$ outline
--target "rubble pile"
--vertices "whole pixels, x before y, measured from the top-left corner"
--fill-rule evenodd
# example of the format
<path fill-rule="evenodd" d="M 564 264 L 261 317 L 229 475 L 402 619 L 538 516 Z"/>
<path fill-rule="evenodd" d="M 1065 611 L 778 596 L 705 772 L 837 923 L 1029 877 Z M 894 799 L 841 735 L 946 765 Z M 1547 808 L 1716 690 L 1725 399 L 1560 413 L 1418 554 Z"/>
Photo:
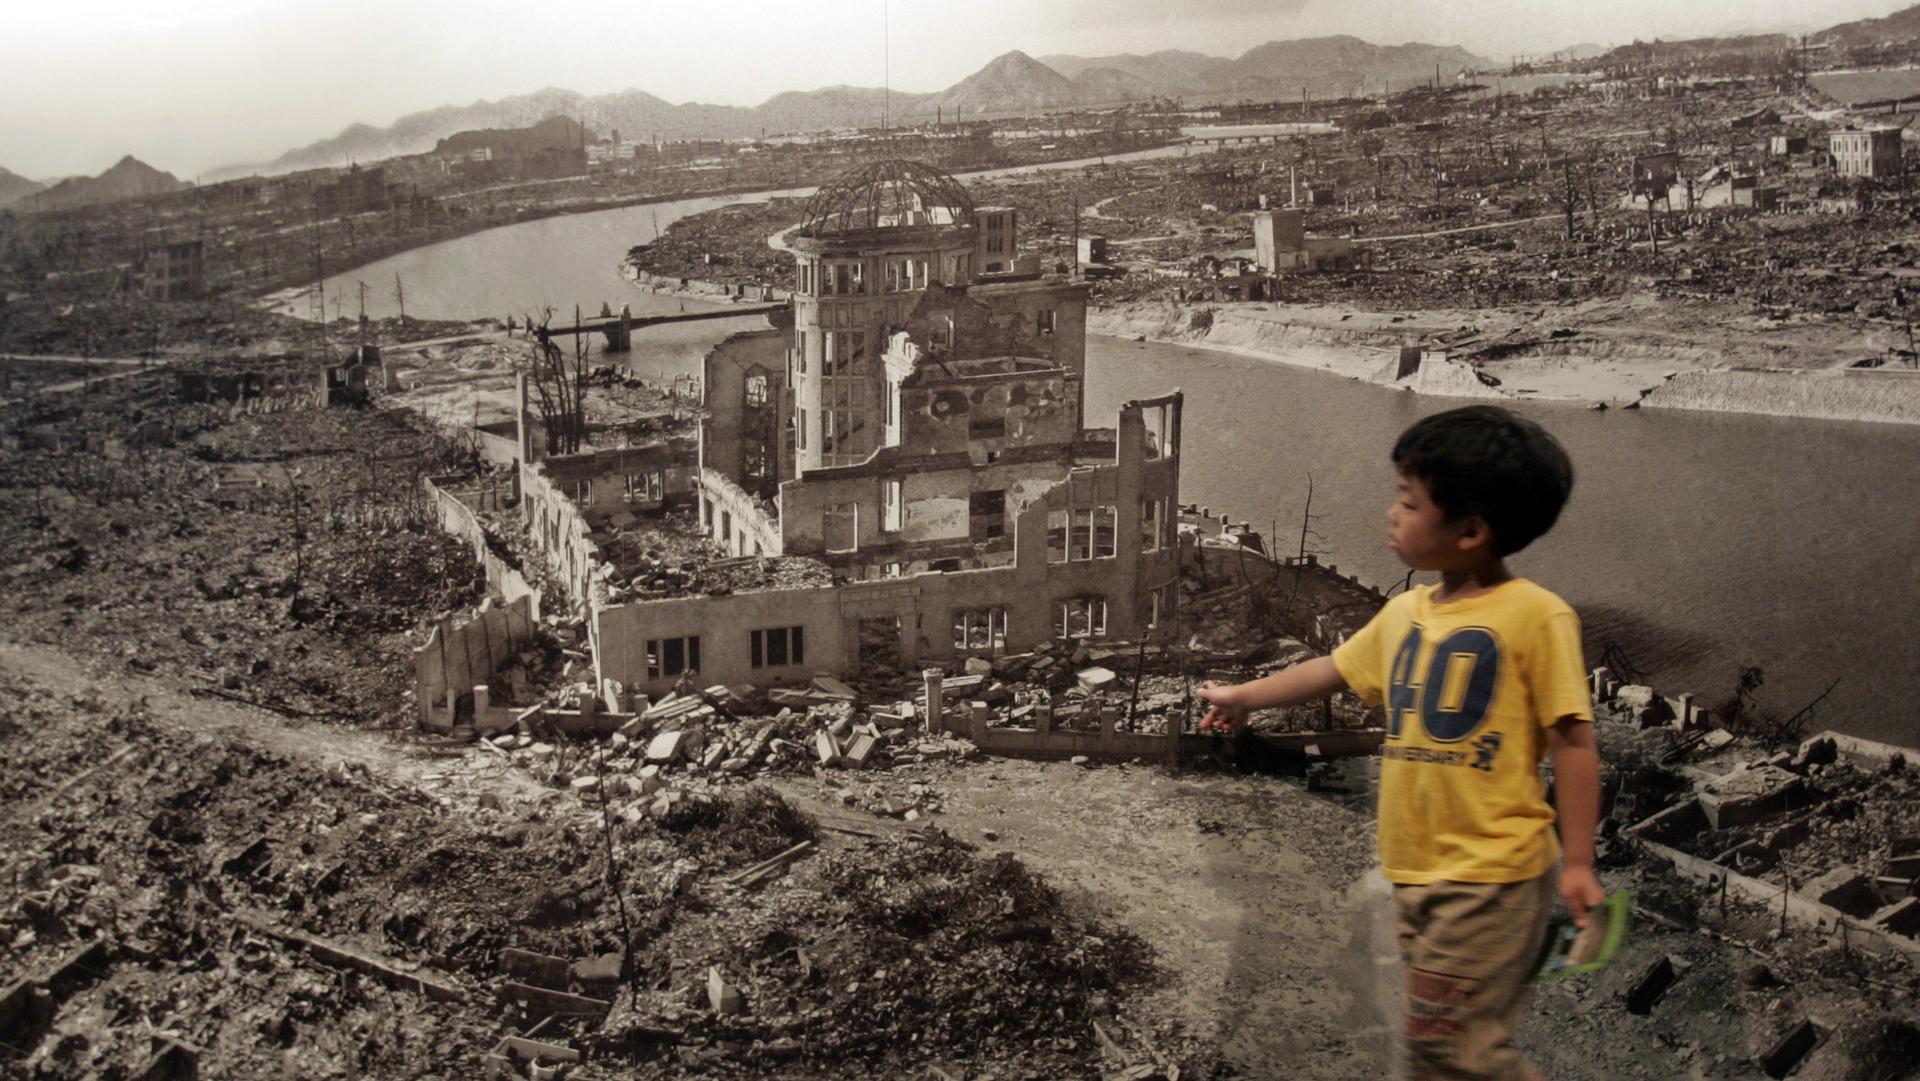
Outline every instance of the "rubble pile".
<path fill-rule="evenodd" d="M 24 1053 L 20 1075 L 51 1079 L 138 1076 L 154 1053 L 149 1036 L 164 1036 L 188 1046 L 202 1076 L 266 1076 L 291 1067 L 325 1073 L 347 1062 L 375 1077 L 436 1072 L 486 1032 L 487 1019 L 402 987 L 409 972 L 430 980 L 450 959 L 396 942 L 375 924 L 357 926 L 361 894 L 387 892 L 380 870 L 391 866 L 439 816 L 439 808 L 415 793 L 372 785 L 361 771 L 320 772 L 223 740 L 183 734 L 139 704 L 107 703 L 10 682 L 2 690 L 33 723 L 16 732 L 5 773 L 9 787 L 26 786 L 32 794 L 5 826 L 9 898 L 0 912 L 0 969 L 25 980 L 65 971 L 43 982 L 47 1008 L 9 1019 L 5 1041 Z M 289 944 L 316 935 L 355 939 L 372 963 L 366 971 L 342 974 Z M 73 765 L 36 776 L 22 768 L 63 758 Z M 98 753 L 103 738 L 121 746 L 112 756 Z"/>
<path fill-rule="evenodd" d="M 594 537 L 606 565 L 614 569 L 607 581 L 611 603 L 685 596 L 718 595 L 774 589 L 809 588 L 833 584 L 832 570 L 824 562 L 803 556 L 724 556 L 717 545 L 699 528 L 694 508 L 674 506 L 659 515 L 641 516 L 630 514 L 612 517 Z"/>
<path fill-rule="evenodd" d="M 421 498 L 420 474 L 459 464 L 456 453 L 403 411 L 296 409 L 263 417 L 174 399 L 170 381 L 125 381 L 104 398 L 14 407 L 8 421 L 76 437 L 78 445 L 53 445 L 0 456 L 0 536 L 13 556 L 1 571 L 16 635 L 107 653 L 137 671 L 166 671 L 197 680 L 209 691 L 241 697 L 288 712 L 386 719 L 406 715 L 410 680 L 405 661 L 417 625 L 483 597 L 484 583 L 469 552 L 440 532 Z M 122 418 L 132 415 L 143 441 L 134 445 Z"/>
<path fill-rule="evenodd" d="M 1011 856 L 978 857 L 968 845 L 935 832 L 869 843 L 863 848 L 794 865 L 791 888 L 782 889 L 749 918 L 714 921 L 714 938 L 675 968 L 719 977 L 681 980 L 636 1000 L 635 1012 L 648 1025 L 704 1033 L 716 1052 L 751 1068 L 822 1061 L 869 1064 L 882 1072 L 929 1056 L 950 1064 L 974 1059 L 982 1046 L 1018 1047 L 1024 1076 L 1079 1076 L 1093 1044 L 1092 1023 L 1106 1013 L 1113 998 L 1149 975 L 1144 947 L 1126 932 L 1091 926 L 1070 916 L 1060 897 Z M 681 1062 L 694 1066 L 701 1058 L 683 1054 Z"/>
<path fill-rule="evenodd" d="M 1814 738 L 1793 750 L 1728 763 L 1722 754 L 1717 772 L 1710 772 L 1665 813 L 1643 826 L 1646 836 L 1739 873 L 1787 889 L 1851 916 L 1901 935 L 1920 938 L 1920 804 L 1920 780 L 1899 756 L 1883 765 L 1841 759 L 1831 739 Z"/>
<path fill-rule="evenodd" d="M 602 743 L 574 740 L 534 712 L 516 731 L 489 737 L 489 747 L 539 782 L 585 795 L 630 801 L 618 812 L 623 821 L 666 820 L 686 798 L 704 799 L 760 777 L 818 777 L 839 792 L 840 803 L 881 815 L 915 822 L 939 811 L 939 797 L 917 766 L 968 759 L 977 752 L 969 741 L 923 733 L 914 703 L 905 700 L 861 708 L 855 690 L 828 676 L 802 688 L 712 687 L 667 695 L 632 714 L 607 714 L 620 724 Z M 541 704 L 563 711 L 600 708 L 591 683 L 577 681 L 549 688 Z M 507 680 L 518 690 L 530 686 L 518 661 L 509 667 Z"/>
<path fill-rule="evenodd" d="M 965 1073 L 1013 1062 L 1030 1076 L 1078 1076 L 1095 1052 L 1090 1023 L 1149 975 L 1146 951 L 1132 936 L 1079 918 L 1010 855 L 982 858 L 940 833 L 886 834 L 811 818 L 765 788 L 673 758 L 660 773 L 621 769 L 677 741 L 550 744 L 525 756 L 555 762 L 558 788 L 520 783 L 489 749 L 470 748 L 457 760 L 419 757 L 403 782 L 350 760 L 323 767 L 192 730 L 202 720 L 191 698 L 169 695 L 150 710 L 9 682 L 0 691 L 22 706 L 6 732 L 15 746 L 0 783 L 24 814 L 0 824 L 14 890 L 0 913 L 0 965 L 47 989 L 49 1008 L 2 1037 L 26 1053 L 26 1075 L 51 1079 L 139 1075 L 160 1033 L 207 1076 L 261 1076 L 288 1069 L 379 1077 L 481 1074 L 498 1048 L 530 1048 L 544 1070 L 571 1055 L 568 1078 L 667 1075 L 716 1062 L 834 1076 L 856 1063 L 889 1074 L 934 1060 Z M 123 748 L 102 759 L 101 734 Z"/>

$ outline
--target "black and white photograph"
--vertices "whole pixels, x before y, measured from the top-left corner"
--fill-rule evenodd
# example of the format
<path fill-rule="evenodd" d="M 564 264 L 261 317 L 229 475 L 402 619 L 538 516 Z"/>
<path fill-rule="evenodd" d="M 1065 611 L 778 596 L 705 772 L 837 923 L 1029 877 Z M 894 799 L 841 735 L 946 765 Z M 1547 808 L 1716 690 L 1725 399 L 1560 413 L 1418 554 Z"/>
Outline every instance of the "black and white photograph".
<path fill-rule="evenodd" d="M 1920 1081 L 1920 7 L 1909 0 L 741 0 L 737 4 L 395 0 L 18 0 L 0 11 L 0 1081 L 609 1081 L 688 1078 L 811 1081 Z"/>

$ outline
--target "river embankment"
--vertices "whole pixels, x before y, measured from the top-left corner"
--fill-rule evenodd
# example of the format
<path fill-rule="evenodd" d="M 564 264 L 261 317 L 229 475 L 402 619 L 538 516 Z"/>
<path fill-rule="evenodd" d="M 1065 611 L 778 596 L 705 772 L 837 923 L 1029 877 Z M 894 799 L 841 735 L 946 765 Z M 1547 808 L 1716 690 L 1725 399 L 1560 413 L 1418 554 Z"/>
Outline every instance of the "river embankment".
<path fill-rule="evenodd" d="M 1814 371 L 1782 369 L 1681 372 L 1651 391 L 1642 404 L 1648 407 L 1754 413 L 1817 419 L 1874 421 L 1920 425 L 1920 370 L 1879 368 Z"/>
<path fill-rule="evenodd" d="M 1659 306 L 1629 301 L 1574 310 L 1426 310 L 1408 313 L 1369 311 L 1339 305 L 1187 304 L 1161 301 L 1095 307 L 1088 312 L 1089 333 L 1222 351 L 1431 396 L 1578 402 L 1594 405 L 1718 411 L 1813 419 L 1920 424 L 1920 373 L 1904 368 L 1855 368 L 1848 362 L 1884 351 L 1884 345 L 1868 336 L 1830 333 L 1822 340 L 1813 327 L 1765 333 L 1722 324 L 1676 327 Z M 1401 361 L 1405 347 L 1421 348 L 1418 360 Z"/>

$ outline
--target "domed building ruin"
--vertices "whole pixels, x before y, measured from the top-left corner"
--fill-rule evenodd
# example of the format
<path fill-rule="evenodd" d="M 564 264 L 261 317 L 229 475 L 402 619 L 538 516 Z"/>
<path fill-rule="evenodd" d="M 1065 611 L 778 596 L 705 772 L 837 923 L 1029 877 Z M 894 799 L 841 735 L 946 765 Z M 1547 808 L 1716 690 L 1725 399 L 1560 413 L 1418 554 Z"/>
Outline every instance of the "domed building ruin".
<path fill-rule="evenodd" d="M 834 584 L 593 606 L 590 625 L 600 676 L 649 694 L 669 688 L 694 656 L 705 683 L 776 683 L 878 663 L 915 665 L 1020 651 L 1047 640 L 1136 637 L 1172 613 L 1175 597 L 1181 395 L 1124 404 L 1110 428 L 1084 427 L 1086 285 L 1041 271 L 1038 259 L 1018 253 L 1016 211 L 978 207 L 958 180 L 920 163 L 884 160 L 855 170 L 823 188 L 807 203 L 805 220 L 776 241 L 797 260 L 789 326 L 734 335 L 707 355 L 695 494 L 701 529 L 732 557 L 809 557 L 830 567 Z"/>

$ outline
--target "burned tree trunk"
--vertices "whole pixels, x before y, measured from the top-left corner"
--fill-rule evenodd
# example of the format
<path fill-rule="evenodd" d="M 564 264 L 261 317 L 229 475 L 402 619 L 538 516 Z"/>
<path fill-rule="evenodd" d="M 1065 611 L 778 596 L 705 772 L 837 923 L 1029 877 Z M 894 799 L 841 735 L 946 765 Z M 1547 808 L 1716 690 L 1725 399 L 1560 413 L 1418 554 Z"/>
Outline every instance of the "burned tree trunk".
<path fill-rule="evenodd" d="M 526 369 L 545 434 L 545 448 L 548 455 L 577 454 L 584 442 L 586 425 L 584 403 L 587 348 L 581 336 L 576 334 L 571 357 L 546 332 L 553 312 L 547 308 L 531 342 L 533 349 Z M 575 324 L 580 322 L 576 307 Z"/>

